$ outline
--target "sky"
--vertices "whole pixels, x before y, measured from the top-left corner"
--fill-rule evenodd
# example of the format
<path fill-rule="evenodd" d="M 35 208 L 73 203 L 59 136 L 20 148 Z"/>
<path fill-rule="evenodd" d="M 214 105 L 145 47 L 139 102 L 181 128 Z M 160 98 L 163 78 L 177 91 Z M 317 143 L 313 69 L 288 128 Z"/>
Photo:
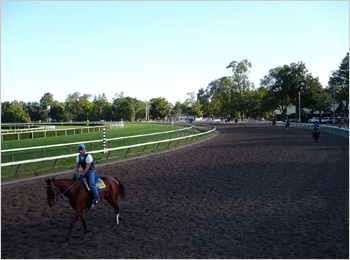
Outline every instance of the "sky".
<path fill-rule="evenodd" d="M 77 92 L 94 96 L 105 94 L 109 101 L 122 92 L 128 96 L 144 101 L 154 98 L 163 97 L 174 105 L 176 101 L 183 102 L 189 97 L 187 93 L 205 89 L 211 81 L 232 74 L 232 70 L 225 68 L 233 61 L 240 61 L 247 59 L 252 65 L 249 76 L 257 89 L 260 85 L 260 81 L 273 68 L 301 61 L 305 63 L 308 72 L 319 79 L 322 85 L 326 87 L 332 71 L 336 70 L 349 49 L 349 1 L 143 1 L 1 1 L 1 102 L 10 101 L 39 102 L 42 96 L 49 91 L 55 100 L 64 102 L 68 94 Z"/>

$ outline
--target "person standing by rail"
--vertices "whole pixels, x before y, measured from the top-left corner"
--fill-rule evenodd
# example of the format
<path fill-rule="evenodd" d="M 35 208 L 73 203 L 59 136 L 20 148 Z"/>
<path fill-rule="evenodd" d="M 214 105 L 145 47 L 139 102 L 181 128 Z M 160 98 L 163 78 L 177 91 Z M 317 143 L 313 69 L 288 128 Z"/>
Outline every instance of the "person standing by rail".
<path fill-rule="evenodd" d="M 86 153 L 86 149 L 85 145 L 82 144 L 78 146 L 78 148 L 79 154 L 76 159 L 76 165 L 74 174 L 72 179 L 74 180 L 78 179 L 77 174 L 81 165 L 83 169 L 83 173 L 82 171 L 81 176 L 83 178 L 87 177 L 88 183 L 94 197 L 92 204 L 98 204 L 100 200 L 96 185 L 95 184 L 95 169 L 92 156 L 88 153 Z"/>

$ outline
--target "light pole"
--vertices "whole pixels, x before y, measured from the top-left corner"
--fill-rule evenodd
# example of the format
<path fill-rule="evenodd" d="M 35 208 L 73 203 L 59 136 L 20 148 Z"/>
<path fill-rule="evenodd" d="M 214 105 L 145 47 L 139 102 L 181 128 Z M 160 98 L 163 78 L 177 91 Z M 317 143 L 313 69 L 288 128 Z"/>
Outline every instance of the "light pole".
<path fill-rule="evenodd" d="M 300 100 L 301 100 L 300 96 L 301 94 L 299 90 L 299 123 L 301 123 L 301 107 Z"/>
<path fill-rule="evenodd" d="M 146 121 L 149 121 L 149 106 L 148 108 L 149 104 L 148 101 L 145 101 L 146 108 L 145 109 L 146 117 Z"/>
<path fill-rule="evenodd" d="M 335 87 L 333 84 L 333 119 L 332 122 L 333 120 L 333 125 L 335 125 Z"/>
<path fill-rule="evenodd" d="M 50 119 L 49 116 L 50 111 L 51 107 L 52 106 L 47 106 L 47 122 L 49 123 L 50 120 L 48 119 Z"/>

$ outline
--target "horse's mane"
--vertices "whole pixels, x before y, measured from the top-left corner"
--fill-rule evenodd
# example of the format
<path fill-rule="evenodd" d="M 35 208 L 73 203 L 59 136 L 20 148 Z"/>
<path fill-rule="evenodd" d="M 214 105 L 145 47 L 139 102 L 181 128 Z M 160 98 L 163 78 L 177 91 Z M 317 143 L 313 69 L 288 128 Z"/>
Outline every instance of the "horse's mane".
<path fill-rule="evenodd" d="M 55 175 L 52 179 L 52 181 L 72 181 L 72 179 L 56 179 L 56 177 Z"/>

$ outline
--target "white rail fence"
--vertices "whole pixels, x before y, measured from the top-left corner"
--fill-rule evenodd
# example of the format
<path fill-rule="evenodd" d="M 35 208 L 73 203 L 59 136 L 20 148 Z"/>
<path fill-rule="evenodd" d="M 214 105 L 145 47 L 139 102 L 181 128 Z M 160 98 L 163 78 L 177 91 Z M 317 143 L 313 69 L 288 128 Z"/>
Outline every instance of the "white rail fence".
<path fill-rule="evenodd" d="M 69 152 L 71 155 L 71 146 L 74 145 L 78 145 L 83 143 L 88 144 L 90 144 L 91 150 L 92 151 L 93 151 L 93 147 L 92 143 L 103 142 L 103 138 L 98 140 L 93 140 L 83 141 L 68 143 L 41 146 L 29 147 L 18 148 L 3 150 L 1 150 L 1 153 L 5 153 L 8 152 L 12 153 L 12 158 L 14 162 L 14 159 L 13 152 L 18 151 L 30 150 L 37 149 L 43 149 L 43 153 L 45 154 L 45 148 L 49 148 L 67 146 L 69 147 Z M 149 142 L 149 137 L 155 135 L 160 136 L 158 135 L 163 135 L 169 133 L 173 133 L 175 132 L 177 138 L 177 133 L 180 132 L 184 131 L 189 130 L 193 128 L 193 126 L 190 127 L 168 131 L 163 132 L 153 133 L 142 135 L 127 136 L 123 137 L 111 138 L 105 140 L 109 142 L 110 149 L 111 147 L 111 141 L 118 140 L 124 140 L 124 144 L 126 144 L 126 139 L 136 138 L 138 144 L 138 138 L 141 137 L 147 136 Z M 157 139 L 158 141 L 158 136 Z"/>
<path fill-rule="evenodd" d="M 13 129 L 1 130 L 1 133 L 4 134 L 22 133 L 34 132 L 41 131 L 50 131 L 55 130 L 55 127 L 57 126 L 40 126 L 42 127 L 34 128 L 21 128 L 23 129 L 17 128 Z"/>
<path fill-rule="evenodd" d="M 9 135 L 17 135 L 17 140 L 20 140 L 20 135 L 23 134 L 27 134 L 29 133 L 32 139 L 35 138 L 34 133 L 44 133 L 44 137 L 47 137 L 47 133 L 50 132 L 55 132 L 55 136 L 58 136 L 58 132 L 64 132 L 65 137 L 66 136 L 68 135 L 68 131 L 73 132 L 74 136 L 76 134 L 82 134 L 87 128 L 87 133 L 94 132 L 96 132 L 97 128 L 99 132 L 101 129 L 106 128 L 110 130 L 119 129 L 124 127 L 123 123 L 119 124 L 108 124 L 104 126 L 84 127 L 78 128 L 56 129 L 55 130 L 55 126 L 47 126 L 46 128 L 22 129 L 16 129 L 17 132 L 5 132 L 10 130 L 1 131 L 1 140 L 3 143 L 4 136 Z"/>
<path fill-rule="evenodd" d="M 340 125 L 336 126 L 326 125 L 320 125 L 320 131 L 323 131 L 349 138 L 349 126 L 347 125 Z M 242 122 L 238 122 L 239 125 L 246 124 L 273 126 L 271 121 L 244 121 Z M 292 123 L 294 122 L 290 123 L 290 127 L 300 127 L 302 128 L 313 129 L 313 124 L 307 123 Z M 236 123 L 234 122 L 229 122 L 218 121 L 214 122 L 210 122 L 210 124 L 217 125 L 223 124 L 228 125 L 233 125 Z M 285 127 L 286 123 L 284 122 L 278 122 L 277 121 L 276 126 L 281 126 Z"/>
<path fill-rule="evenodd" d="M 169 142 L 168 148 L 172 142 L 177 141 L 177 145 L 181 140 L 186 139 L 185 144 L 191 138 L 190 142 L 192 142 L 194 138 L 198 139 L 199 137 L 210 134 L 216 131 L 216 127 L 214 126 L 203 125 L 199 127 L 211 128 L 211 130 L 202 133 L 196 134 L 191 134 L 190 132 L 194 133 L 194 126 L 187 128 L 183 129 L 164 132 L 133 136 L 108 139 L 109 141 L 111 140 L 124 139 L 124 145 L 125 143 L 125 139 L 130 138 L 136 138 L 146 136 L 157 135 L 157 141 L 148 142 L 144 143 L 139 143 L 132 145 L 126 145 L 119 147 L 112 148 L 110 147 L 105 149 L 93 151 L 93 150 L 88 152 L 92 154 L 99 153 L 107 153 L 107 160 L 111 155 L 112 151 L 128 149 L 125 155 L 129 153 L 131 148 L 140 147 L 144 146 L 143 152 L 145 151 L 146 147 L 150 145 L 157 144 L 156 150 L 161 143 Z M 9 162 L 1 164 L 1 167 L 11 166 L 18 165 L 17 169 L 15 174 L 17 175 L 20 167 L 23 164 L 55 160 L 54 164 L 52 168 L 55 167 L 59 159 L 74 157 L 78 156 L 75 152 L 75 154 L 70 153 L 70 154 L 63 155 L 50 157 L 45 157 L 41 158 L 18 161 Z M 77 144 L 81 144 L 83 142 L 75 142 L 77 143 L 64 144 L 60 144 L 56 145 L 35 147 L 23 148 L 11 149 L 0 151 L 3 152 L 11 152 L 19 150 L 30 149 L 36 149 L 60 146 Z M 176 132 L 176 137 L 168 139 L 162 140 L 158 140 L 158 135 L 164 135 L 172 132 Z M 187 131 L 187 136 L 184 132 L 184 136 L 177 137 L 177 131 L 178 132 L 182 132 Z M 92 141 L 87 141 L 87 143 L 96 142 L 100 142 L 103 140 L 96 140 Z"/>

